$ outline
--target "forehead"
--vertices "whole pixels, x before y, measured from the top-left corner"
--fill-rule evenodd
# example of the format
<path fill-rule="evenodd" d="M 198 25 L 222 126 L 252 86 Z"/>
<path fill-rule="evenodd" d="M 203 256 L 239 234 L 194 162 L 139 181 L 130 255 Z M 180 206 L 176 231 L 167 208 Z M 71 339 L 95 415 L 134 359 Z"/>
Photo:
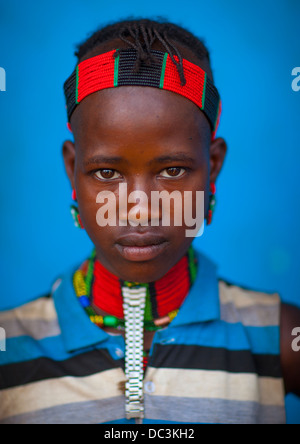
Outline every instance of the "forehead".
<path fill-rule="evenodd" d="M 211 138 L 209 123 L 204 115 L 195 104 L 178 94 L 149 87 L 129 86 L 107 89 L 92 94 L 84 99 L 74 112 L 71 121 L 72 128 L 77 146 L 88 148 L 100 145 L 113 147 L 122 146 L 149 146 L 158 145 L 163 146 L 164 144 L 177 146 L 191 141 L 194 143 L 206 145 Z"/>

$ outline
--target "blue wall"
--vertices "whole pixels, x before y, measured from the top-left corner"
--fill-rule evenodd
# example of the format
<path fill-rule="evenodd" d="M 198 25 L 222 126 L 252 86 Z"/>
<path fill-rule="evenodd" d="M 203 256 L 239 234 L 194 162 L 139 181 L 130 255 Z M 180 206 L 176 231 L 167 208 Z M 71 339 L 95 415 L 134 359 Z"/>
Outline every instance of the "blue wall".
<path fill-rule="evenodd" d="M 226 138 L 229 148 L 227 160 L 217 184 L 218 203 L 213 223 L 196 243 L 219 264 L 220 274 L 229 280 L 248 286 L 269 291 L 278 291 L 284 300 L 300 306 L 299 283 L 299 241 L 300 191 L 298 183 L 300 155 L 299 147 L 300 93 L 292 91 L 292 69 L 300 64 L 299 35 L 300 1 L 294 0 L 241 2 L 220 0 L 205 1 L 201 0 L 137 2 L 133 0 L 108 2 L 99 0 L 83 0 L 40 2 L 0 1 L 0 66 L 6 70 L 7 92 L 0 92 L 0 124 L 1 280 L 1 307 L 6 308 L 34 298 L 48 291 L 52 280 L 69 265 L 84 258 L 92 246 L 84 233 L 74 228 L 69 213 L 71 191 L 63 168 L 61 149 L 63 140 L 68 137 L 62 85 L 75 64 L 74 45 L 86 38 L 88 33 L 110 21 L 126 18 L 130 15 L 151 17 L 164 16 L 204 38 L 210 50 L 216 83 L 223 99 L 223 113 L 219 133 Z M 289 422 L 300 423 L 300 402 L 289 395 L 287 405 Z"/>

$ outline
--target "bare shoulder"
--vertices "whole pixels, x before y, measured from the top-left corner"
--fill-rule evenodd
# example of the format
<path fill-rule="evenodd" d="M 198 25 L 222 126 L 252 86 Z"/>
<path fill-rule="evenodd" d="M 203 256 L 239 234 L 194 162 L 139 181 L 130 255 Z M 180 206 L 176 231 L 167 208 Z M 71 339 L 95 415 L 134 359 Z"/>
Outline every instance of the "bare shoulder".
<path fill-rule="evenodd" d="M 281 332 L 280 337 L 281 359 L 281 363 L 285 385 L 286 393 L 293 393 L 300 396 L 300 309 L 292 305 L 283 303 L 281 306 L 281 315 L 280 320 Z"/>

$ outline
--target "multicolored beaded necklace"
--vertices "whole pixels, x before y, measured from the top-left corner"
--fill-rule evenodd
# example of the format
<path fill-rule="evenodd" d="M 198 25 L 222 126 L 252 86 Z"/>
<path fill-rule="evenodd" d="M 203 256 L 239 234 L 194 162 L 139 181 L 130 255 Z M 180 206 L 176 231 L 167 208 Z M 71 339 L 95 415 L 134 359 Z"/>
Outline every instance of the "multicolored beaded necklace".
<path fill-rule="evenodd" d="M 127 419 L 134 419 L 140 424 L 144 416 L 144 394 L 143 381 L 149 358 L 149 351 L 144 351 L 144 331 L 155 331 L 170 323 L 177 315 L 180 307 L 196 277 L 197 262 L 191 246 L 186 255 L 162 278 L 155 282 L 147 284 L 120 280 L 106 269 L 96 258 L 96 254 L 94 250 L 89 260 L 85 262 L 81 268 L 75 272 L 73 279 L 75 292 L 81 304 L 93 323 L 101 327 L 105 326 L 124 329 L 125 333 L 125 410 Z M 110 311 L 111 315 L 103 316 L 98 315 L 92 304 L 106 312 Z"/>
<path fill-rule="evenodd" d="M 123 309 L 122 287 L 132 288 L 138 285 L 147 287 L 144 326 L 145 331 L 155 331 L 160 329 L 171 322 L 177 315 L 180 307 L 196 277 L 197 269 L 197 263 L 192 245 L 186 254 L 164 277 L 157 281 L 152 283 L 142 284 L 135 282 L 124 281 L 118 278 L 107 270 L 96 258 L 96 253 L 94 249 L 91 256 L 75 273 L 73 277 L 73 281 L 75 292 L 82 306 L 93 323 L 102 328 L 103 326 L 119 329 L 125 329 L 125 325 Z M 111 315 L 103 316 L 99 315 L 92 305 Z"/>

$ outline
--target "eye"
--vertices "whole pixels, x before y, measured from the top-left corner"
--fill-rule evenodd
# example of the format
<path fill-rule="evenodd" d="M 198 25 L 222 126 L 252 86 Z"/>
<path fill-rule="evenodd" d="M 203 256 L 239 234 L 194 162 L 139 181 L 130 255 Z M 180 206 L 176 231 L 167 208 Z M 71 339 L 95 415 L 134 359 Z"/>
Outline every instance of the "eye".
<path fill-rule="evenodd" d="M 169 167 L 171 168 L 167 168 L 162 171 L 161 174 L 163 177 L 172 178 L 172 177 L 176 178 L 180 177 L 184 174 L 186 170 L 185 168 L 177 167 Z"/>
<path fill-rule="evenodd" d="M 105 180 L 117 179 L 121 177 L 121 175 L 116 171 L 112 169 L 101 169 L 97 171 L 96 170 L 95 174 L 98 179 Z"/>

